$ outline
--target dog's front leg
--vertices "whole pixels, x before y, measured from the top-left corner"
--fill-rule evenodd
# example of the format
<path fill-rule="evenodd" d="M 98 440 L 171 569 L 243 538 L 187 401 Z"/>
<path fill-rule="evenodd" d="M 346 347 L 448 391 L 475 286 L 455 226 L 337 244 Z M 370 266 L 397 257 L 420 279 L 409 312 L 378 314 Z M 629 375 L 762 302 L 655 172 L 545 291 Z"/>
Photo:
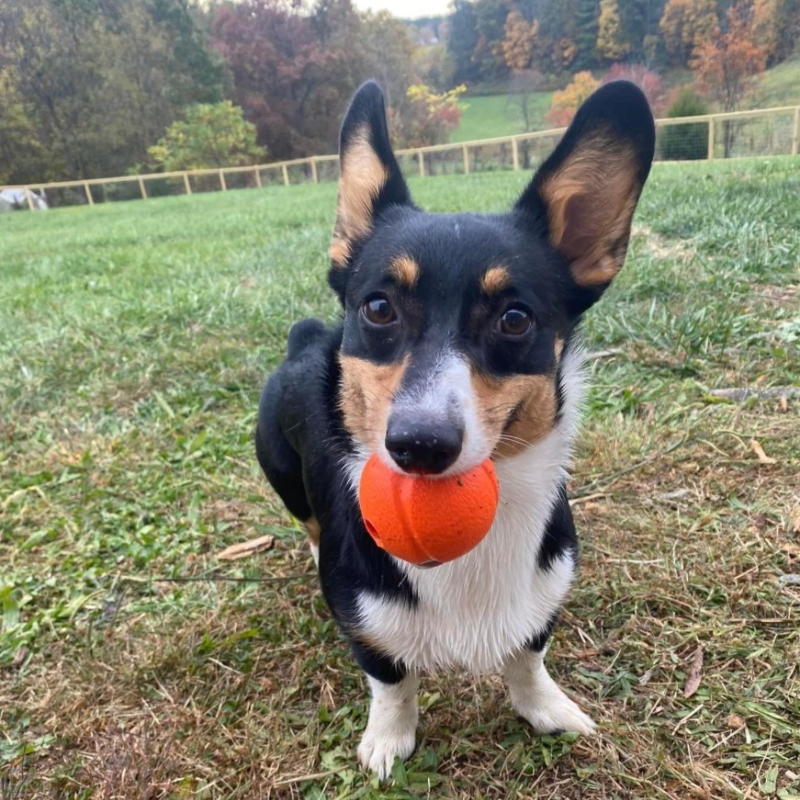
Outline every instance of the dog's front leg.
<path fill-rule="evenodd" d="M 414 750 L 418 713 L 416 692 L 419 684 L 419 677 L 414 673 L 408 673 L 396 683 L 387 683 L 368 675 L 372 696 L 367 727 L 358 749 L 359 758 L 363 767 L 368 768 L 377 773 L 380 779 L 388 778 L 396 755 L 404 762 Z"/>
<path fill-rule="evenodd" d="M 548 673 L 544 665 L 545 648 L 539 650 L 525 649 L 508 660 L 504 667 L 504 675 L 509 687 L 512 705 L 516 712 L 530 723 L 534 730 L 540 734 L 570 731 L 585 734 L 593 733 L 596 724 L 565 694 Z"/>

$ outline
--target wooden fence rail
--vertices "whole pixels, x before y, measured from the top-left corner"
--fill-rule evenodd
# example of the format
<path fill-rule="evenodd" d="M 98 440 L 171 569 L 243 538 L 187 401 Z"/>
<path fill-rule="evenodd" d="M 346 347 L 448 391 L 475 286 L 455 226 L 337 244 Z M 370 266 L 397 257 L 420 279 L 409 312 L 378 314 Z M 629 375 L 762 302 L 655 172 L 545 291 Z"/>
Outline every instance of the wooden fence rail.
<path fill-rule="evenodd" d="M 676 125 L 707 125 L 706 160 L 743 156 L 797 155 L 800 148 L 800 105 L 656 120 L 657 133 Z M 332 163 L 331 180 L 338 175 L 338 156 L 323 155 L 258 165 L 145 174 L 107 178 L 15 185 L 0 185 L 0 189 L 24 190 L 29 210 L 35 208 L 32 192 L 46 193 L 61 189 L 79 190 L 86 204 L 95 205 L 96 200 L 91 189 L 124 184 L 134 184 L 141 200 L 147 200 L 154 192 L 148 190 L 148 182 L 182 180 L 184 194 L 193 194 L 192 180 L 215 177 L 220 192 L 231 189 L 229 178 L 242 175 L 247 186 L 262 187 L 266 176 L 272 181 L 287 186 L 292 185 L 291 170 L 300 166 L 310 177 L 310 182 L 318 183 L 324 180 L 319 167 Z M 547 139 L 556 139 L 566 129 L 560 128 L 466 142 L 397 150 L 396 154 L 409 171 L 416 160 L 416 170 L 421 177 L 435 174 L 434 161 L 437 156 L 455 155 L 454 166 L 460 162 L 460 172 L 467 174 L 481 168 L 476 159 L 480 152 L 494 148 L 501 148 L 500 167 L 508 168 L 508 154 L 506 148 L 510 147 L 510 169 L 530 168 L 528 145 Z M 770 126 L 782 119 L 784 123 L 780 132 Z M 498 158 L 487 160 L 490 168 L 496 168 Z M 746 139 L 744 147 L 735 148 L 736 141 Z M 757 123 L 757 128 L 746 129 L 746 123 Z M 756 137 L 761 137 L 761 145 L 756 144 Z"/>

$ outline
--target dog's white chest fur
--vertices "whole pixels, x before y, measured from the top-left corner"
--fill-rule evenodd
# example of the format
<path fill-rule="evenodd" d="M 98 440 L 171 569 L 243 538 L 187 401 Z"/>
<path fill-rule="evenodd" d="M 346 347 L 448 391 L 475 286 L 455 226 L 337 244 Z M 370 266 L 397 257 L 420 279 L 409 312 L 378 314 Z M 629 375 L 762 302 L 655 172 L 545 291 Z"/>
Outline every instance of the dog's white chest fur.
<path fill-rule="evenodd" d="M 410 668 L 426 671 L 454 665 L 478 672 L 496 670 L 529 639 L 542 632 L 562 604 L 572 578 L 574 561 L 566 554 L 554 560 L 547 570 L 539 567 L 538 556 L 546 525 L 564 475 L 564 466 L 568 453 L 563 431 L 556 429 L 546 439 L 518 456 L 500 462 L 496 465 L 500 488 L 500 499 L 496 519 L 486 538 L 464 557 L 427 571 L 397 561 L 419 598 L 416 607 L 367 593 L 360 595 L 361 625 L 371 640 L 379 642 L 387 653 Z"/>

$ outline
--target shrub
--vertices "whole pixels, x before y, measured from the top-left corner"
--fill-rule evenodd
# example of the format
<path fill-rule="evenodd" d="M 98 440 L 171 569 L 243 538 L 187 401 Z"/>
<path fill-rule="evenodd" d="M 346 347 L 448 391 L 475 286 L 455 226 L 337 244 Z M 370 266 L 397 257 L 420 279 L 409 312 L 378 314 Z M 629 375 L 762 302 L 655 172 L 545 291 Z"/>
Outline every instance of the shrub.
<path fill-rule="evenodd" d="M 172 123 L 161 140 L 147 151 L 151 159 L 159 168 L 168 171 L 231 167 L 258 163 L 266 158 L 266 151 L 256 145 L 256 127 L 243 118 L 242 109 L 227 100 L 216 104 L 197 104 L 189 106 L 184 110 L 185 120 Z"/>
<path fill-rule="evenodd" d="M 708 122 L 701 122 L 669 126 L 661 129 L 659 136 L 659 146 L 661 157 L 666 160 L 699 160 L 707 158 L 708 136 Z M 691 87 L 683 87 L 677 93 L 666 114 L 667 118 L 698 116 L 709 113 L 705 104 Z"/>

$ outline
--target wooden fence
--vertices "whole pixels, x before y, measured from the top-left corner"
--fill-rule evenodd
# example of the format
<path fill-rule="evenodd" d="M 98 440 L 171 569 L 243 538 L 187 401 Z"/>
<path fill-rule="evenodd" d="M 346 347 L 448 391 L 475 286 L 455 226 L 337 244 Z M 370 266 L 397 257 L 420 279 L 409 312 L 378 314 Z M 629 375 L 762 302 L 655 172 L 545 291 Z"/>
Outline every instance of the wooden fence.
<path fill-rule="evenodd" d="M 0 187 L 24 191 L 28 207 L 34 209 L 33 191 L 44 194 L 52 205 L 89 204 L 125 199 L 147 199 L 155 194 L 190 194 L 200 191 L 226 191 L 236 188 L 260 188 L 265 185 L 305 183 L 335 180 L 338 176 L 338 156 L 324 155 L 260 165 L 175 172 Z M 752 156 L 797 155 L 800 147 L 800 105 L 775 108 L 657 120 L 657 160 L 707 160 Z M 463 174 L 496 169 L 528 169 L 540 162 L 552 148 L 565 128 L 452 144 L 446 144 L 395 151 L 404 173 L 417 173 L 421 176 L 449 173 Z M 664 133 L 672 127 L 678 135 Z"/>

